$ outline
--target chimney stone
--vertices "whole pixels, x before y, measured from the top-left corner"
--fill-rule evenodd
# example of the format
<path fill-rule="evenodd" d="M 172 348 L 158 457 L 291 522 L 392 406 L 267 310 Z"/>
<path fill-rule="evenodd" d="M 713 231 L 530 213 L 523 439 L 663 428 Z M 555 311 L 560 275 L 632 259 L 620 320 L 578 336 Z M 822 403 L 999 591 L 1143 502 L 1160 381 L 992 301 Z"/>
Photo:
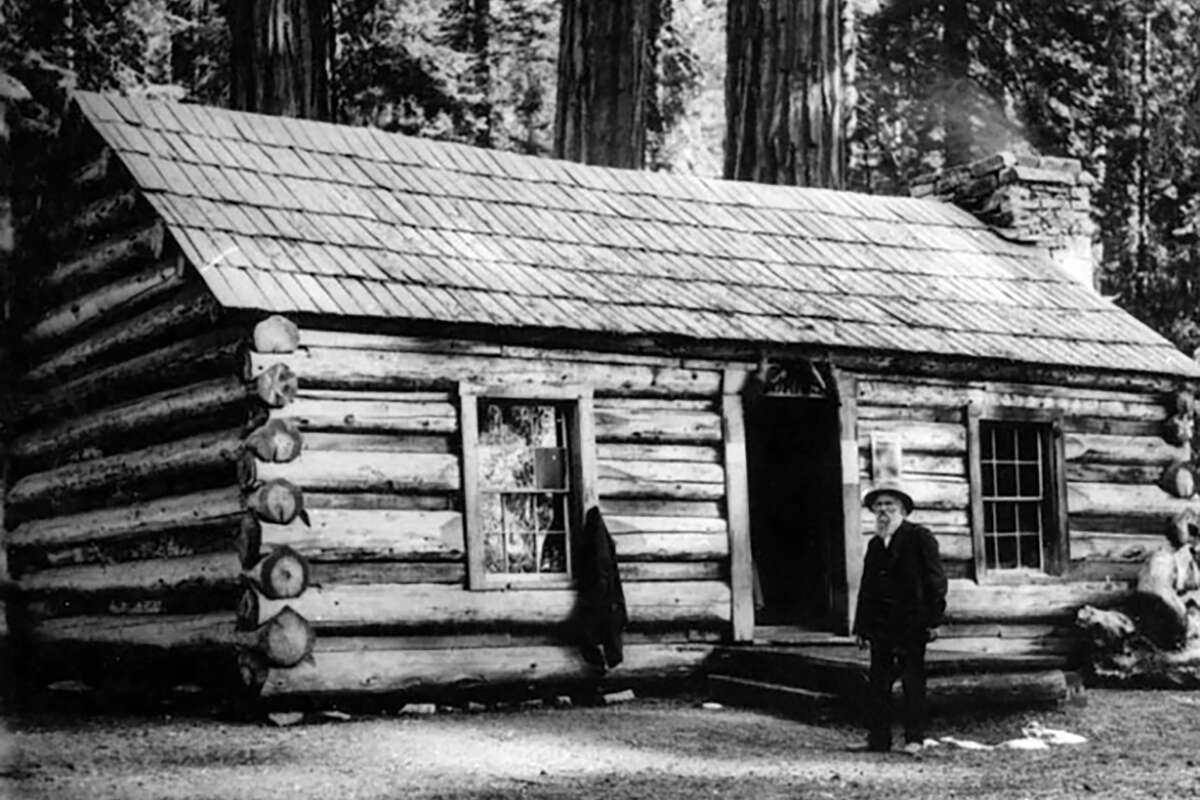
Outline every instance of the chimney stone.
<path fill-rule="evenodd" d="M 1095 267 L 1092 252 L 1091 188 L 1095 181 L 1076 159 L 1021 155 L 1002 152 L 973 162 L 916 178 L 911 185 L 911 196 L 933 198 L 953 203 L 970 212 L 1007 240 L 1042 247 L 1050 258 L 1076 280 L 1095 290 Z"/>

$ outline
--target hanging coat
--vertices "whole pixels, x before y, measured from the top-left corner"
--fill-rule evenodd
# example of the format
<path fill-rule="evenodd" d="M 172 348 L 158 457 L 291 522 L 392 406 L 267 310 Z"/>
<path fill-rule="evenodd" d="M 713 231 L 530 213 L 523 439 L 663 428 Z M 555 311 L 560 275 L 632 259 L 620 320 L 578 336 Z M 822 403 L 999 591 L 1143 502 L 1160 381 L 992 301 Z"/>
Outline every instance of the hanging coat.
<path fill-rule="evenodd" d="M 628 621 L 624 597 L 619 575 L 615 546 L 598 508 L 594 506 L 588 510 L 581 540 L 581 551 L 576 559 L 582 632 L 582 654 L 585 660 L 602 669 L 613 668 L 623 662 L 622 633 Z"/>

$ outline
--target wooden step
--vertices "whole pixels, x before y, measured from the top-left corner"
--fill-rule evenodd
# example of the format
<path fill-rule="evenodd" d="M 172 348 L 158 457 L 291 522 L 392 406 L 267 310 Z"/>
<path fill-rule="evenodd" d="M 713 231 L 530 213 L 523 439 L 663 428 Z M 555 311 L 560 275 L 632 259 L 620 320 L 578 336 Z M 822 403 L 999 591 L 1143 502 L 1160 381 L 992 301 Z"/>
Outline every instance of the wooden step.
<path fill-rule="evenodd" d="M 710 697 L 727 705 L 765 709 L 808 721 L 823 720 L 845 715 L 844 705 L 840 697 L 834 694 L 727 675 L 714 674 L 708 676 L 708 687 Z"/>

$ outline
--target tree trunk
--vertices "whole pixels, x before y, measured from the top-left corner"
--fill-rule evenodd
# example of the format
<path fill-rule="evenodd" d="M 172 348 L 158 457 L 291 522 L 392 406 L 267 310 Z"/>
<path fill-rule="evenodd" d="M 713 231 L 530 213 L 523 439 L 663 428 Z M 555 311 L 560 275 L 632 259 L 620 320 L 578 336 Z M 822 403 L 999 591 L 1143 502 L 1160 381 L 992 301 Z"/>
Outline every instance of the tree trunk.
<path fill-rule="evenodd" d="M 560 34 L 554 156 L 589 164 L 637 169 L 643 167 L 646 147 L 646 115 L 653 76 L 652 60 L 654 5 L 657 0 L 614 0 L 600 4 L 584 0 L 563 0 Z"/>
<path fill-rule="evenodd" d="M 967 163 L 972 160 L 972 135 L 970 118 L 969 55 L 968 32 L 969 20 L 966 0 L 944 0 L 942 41 L 943 73 L 942 111 L 945 136 L 943 148 L 946 167 Z"/>
<path fill-rule="evenodd" d="M 843 15 L 848 13 L 843 0 L 729 0 L 727 14 L 726 126 L 725 177 L 730 179 L 839 189 L 844 186 L 847 155 L 846 143 L 845 54 L 843 43 Z"/>
<path fill-rule="evenodd" d="M 232 106 L 238 109 L 283 116 L 328 120 L 332 118 L 329 75 L 332 45 L 331 0 L 230 0 L 226 6 L 231 36 L 230 98 Z"/>

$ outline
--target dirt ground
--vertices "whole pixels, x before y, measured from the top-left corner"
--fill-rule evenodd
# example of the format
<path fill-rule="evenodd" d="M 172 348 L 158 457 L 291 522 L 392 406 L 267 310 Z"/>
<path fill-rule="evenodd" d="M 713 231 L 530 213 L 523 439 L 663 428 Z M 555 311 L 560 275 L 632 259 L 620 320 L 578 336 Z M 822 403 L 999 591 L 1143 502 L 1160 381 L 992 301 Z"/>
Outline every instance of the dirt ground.
<path fill-rule="evenodd" d="M 701 708 L 701 698 L 643 699 L 610 707 L 445 713 L 427 716 L 369 716 L 284 727 L 192 717 L 91 717 L 45 712 L 8 716 L 9 733 L 0 738 L 0 797 L 27 800 L 212 798 L 356 800 L 362 798 L 572 798 L 695 800 L 704 797 L 775 798 L 1064 798 L 1200 798 L 1200 695 L 1178 692 L 1123 692 L 1091 690 L 1086 705 L 1039 713 L 938 721 L 934 733 L 994 743 L 1019 736 L 1021 725 L 1031 719 L 1088 736 L 1090 743 L 1033 752 L 1002 750 L 979 752 L 939 747 L 920 757 L 849 752 L 862 735 L 848 723 L 809 725 L 753 711 Z"/>

